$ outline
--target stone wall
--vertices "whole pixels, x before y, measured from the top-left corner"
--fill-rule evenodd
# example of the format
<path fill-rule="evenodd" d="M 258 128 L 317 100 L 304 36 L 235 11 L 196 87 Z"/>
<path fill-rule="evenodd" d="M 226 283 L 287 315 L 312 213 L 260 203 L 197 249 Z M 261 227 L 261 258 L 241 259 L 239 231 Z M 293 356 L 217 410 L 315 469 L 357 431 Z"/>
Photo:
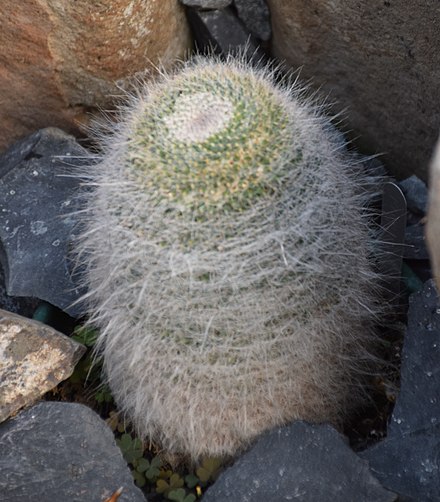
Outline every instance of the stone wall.
<path fill-rule="evenodd" d="M 385 153 L 383 160 L 389 169 L 400 178 L 416 173 L 426 181 L 428 165 L 440 126 L 440 102 L 439 98 L 440 78 L 440 2 L 433 0 L 267 0 L 271 10 L 273 33 L 273 55 L 289 64 L 293 68 L 302 67 L 301 74 L 303 79 L 312 78 L 312 85 L 319 88 L 337 103 L 335 110 L 347 109 L 346 126 L 352 130 L 351 137 L 359 137 L 355 143 L 366 153 Z"/>

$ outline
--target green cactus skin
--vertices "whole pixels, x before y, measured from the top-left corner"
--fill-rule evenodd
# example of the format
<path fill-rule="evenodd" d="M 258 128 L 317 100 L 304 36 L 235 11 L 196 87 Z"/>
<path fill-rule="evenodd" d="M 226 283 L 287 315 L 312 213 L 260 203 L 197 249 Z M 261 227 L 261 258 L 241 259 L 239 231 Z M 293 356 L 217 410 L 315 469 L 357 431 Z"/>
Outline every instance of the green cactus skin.
<path fill-rule="evenodd" d="M 167 453 L 183 455 L 195 461 L 202 456 L 235 455 L 264 430 L 297 419 L 340 423 L 361 399 L 363 377 L 371 359 L 369 354 L 377 318 L 377 277 L 370 264 L 371 236 L 366 208 L 371 196 L 372 179 L 361 173 L 360 158 L 346 151 L 343 139 L 316 105 L 307 100 L 296 85 L 276 84 L 270 69 L 254 68 L 242 61 L 230 58 L 225 63 L 211 58 L 197 58 L 183 65 L 178 72 L 145 85 L 131 101 L 111 136 L 103 139 L 104 154 L 89 176 L 91 190 L 79 255 L 87 262 L 88 301 L 92 323 L 101 329 L 98 350 L 103 354 L 106 377 L 120 409 L 132 420 L 140 435 L 162 445 Z"/>

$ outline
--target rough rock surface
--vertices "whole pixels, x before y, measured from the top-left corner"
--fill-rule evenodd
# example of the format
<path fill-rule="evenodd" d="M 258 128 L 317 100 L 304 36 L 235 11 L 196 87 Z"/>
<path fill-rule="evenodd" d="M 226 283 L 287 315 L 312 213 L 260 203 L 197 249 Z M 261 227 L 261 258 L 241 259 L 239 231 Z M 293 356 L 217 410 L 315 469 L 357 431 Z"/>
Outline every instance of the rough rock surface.
<path fill-rule="evenodd" d="M 255 40 L 247 30 L 243 23 L 237 18 L 230 8 L 211 10 L 204 11 L 192 9 L 188 11 L 188 19 L 193 30 L 196 44 L 200 51 L 204 51 L 213 49 L 216 53 L 225 55 L 229 53 L 236 54 L 242 53 L 246 47 L 246 53 L 250 58 L 255 54 L 258 58 L 262 56 L 257 49 L 258 45 Z"/>
<path fill-rule="evenodd" d="M 0 19 L 0 113 L 2 119 L 0 126 L 0 151 L 15 140 L 41 127 L 56 126 L 71 132 L 77 131 L 77 123 L 88 122 L 88 113 L 97 107 L 105 109 L 109 107 L 111 96 L 121 94 L 114 82 L 151 67 L 161 61 L 167 67 L 178 57 L 182 57 L 190 46 L 189 32 L 182 7 L 177 0 L 77 0 L 73 2 L 69 0 L 2 0 L 2 12 Z"/>
<path fill-rule="evenodd" d="M 403 346 L 401 376 L 401 390 L 389 426 L 387 439 L 363 452 L 361 456 L 369 461 L 372 472 L 386 488 L 402 495 L 399 499 L 408 502 L 435 502 L 439 500 L 440 486 L 439 468 L 440 429 L 440 304 L 432 279 L 426 283 L 421 291 L 411 296 L 408 317 L 408 328 Z"/>
<path fill-rule="evenodd" d="M 0 500 L 6 502 L 28 502 L 32 501 L 45 502 L 104 502 L 120 487 L 124 488 L 117 502 L 145 502 L 145 497 L 139 489 L 134 486 L 132 477 L 119 449 L 116 445 L 112 432 L 101 418 L 90 409 L 80 404 L 53 402 L 42 402 L 0 425 Z"/>
<path fill-rule="evenodd" d="M 327 425 L 310 425 L 303 422 L 296 422 L 289 426 L 272 430 L 261 437 L 254 446 L 231 467 L 225 471 L 203 497 L 203 502 L 222 502 L 232 500 L 236 502 L 274 502 L 293 500 L 300 502 L 318 501 L 323 502 L 391 502 L 397 500 L 394 494 L 384 489 L 369 471 L 367 462 L 360 459 L 351 451 L 344 438 L 334 429 Z"/>
<path fill-rule="evenodd" d="M 416 176 L 413 175 L 408 178 L 400 182 L 399 185 L 403 192 L 407 201 L 408 209 L 416 214 L 425 215 L 427 211 L 428 196 L 428 192 L 426 184 Z"/>
<path fill-rule="evenodd" d="M 262 41 L 268 41 L 271 36 L 270 13 L 265 0 L 233 0 L 239 17 L 244 23 L 250 32 Z"/>
<path fill-rule="evenodd" d="M 85 347 L 47 326 L 38 322 L 30 320 L 0 309 L 0 423 L 21 408 L 34 402 L 60 382 L 70 376 L 76 364 L 85 351 Z"/>
<path fill-rule="evenodd" d="M 438 85 L 440 74 L 437 55 L 440 50 L 440 32 L 438 28 L 440 6 L 438 0 L 428 0 L 416 3 L 405 0 L 374 1 L 366 0 L 268 0 L 272 20 L 273 38 L 273 54 L 295 68 L 302 67 L 301 74 L 302 79 L 312 78 L 313 86 L 330 95 L 330 100 L 339 102 L 334 111 L 348 108 L 347 125 L 356 137 L 361 136 L 358 144 L 366 153 L 385 152 L 384 161 L 399 179 L 415 174 L 426 181 L 426 170 L 438 133 L 440 106 L 438 98 Z"/>
<path fill-rule="evenodd" d="M 72 265 L 68 259 L 77 222 L 74 212 L 80 208 L 78 196 L 80 181 L 76 178 L 67 176 L 72 169 L 90 158 L 73 137 L 55 128 L 48 128 L 37 132 L 12 146 L 0 159 L 0 241 L 4 252 L 0 253 L 0 257 L 5 273 L 6 290 L 9 295 L 39 298 L 59 307 L 74 317 L 81 317 L 81 307 L 73 304 L 81 294 Z"/>

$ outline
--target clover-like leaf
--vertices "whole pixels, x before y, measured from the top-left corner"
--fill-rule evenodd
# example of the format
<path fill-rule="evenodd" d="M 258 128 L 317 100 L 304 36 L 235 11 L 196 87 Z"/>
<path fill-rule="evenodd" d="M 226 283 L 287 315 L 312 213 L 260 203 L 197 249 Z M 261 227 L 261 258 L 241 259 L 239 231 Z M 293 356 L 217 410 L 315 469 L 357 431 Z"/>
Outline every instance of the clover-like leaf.
<path fill-rule="evenodd" d="M 196 469 L 196 474 L 200 480 L 200 482 L 204 484 L 210 481 L 214 481 L 220 472 L 222 465 L 222 461 L 218 458 L 212 457 L 204 458 L 200 467 Z"/>
<path fill-rule="evenodd" d="M 142 457 L 143 453 L 143 447 L 141 439 L 135 438 L 133 439 L 131 435 L 127 433 L 123 433 L 121 438 L 116 440 L 117 443 L 122 452 L 125 459 L 128 463 L 132 463 L 136 460 Z"/>
<path fill-rule="evenodd" d="M 132 470 L 132 474 L 135 482 L 138 487 L 141 488 L 146 484 L 146 480 L 144 475 L 136 470 Z"/>
<path fill-rule="evenodd" d="M 155 479 L 159 476 L 160 470 L 161 465 L 162 467 L 162 460 L 158 457 L 154 457 L 151 461 L 148 469 L 146 470 L 145 475 L 147 479 L 151 481 Z"/>
<path fill-rule="evenodd" d="M 102 384 L 99 389 L 95 392 L 95 400 L 99 403 L 109 403 L 113 402 L 113 397 L 110 390 L 109 386 L 105 384 Z"/>
<path fill-rule="evenodd" d="M 156 491 L 159 493 L 163 493 L 167 497 L 170 491 L 175 490 L 184 486 L 184 481 L 178 473 L 173 473 L 168 481 L 162 479 L 158 479 L 156 483 Z"/>
<path fill-rule="evenodd" d="M 185 489 L 181 488 L 179 488 L 169 492 L 167 496 L 169 500 L 177 502 L 194 502 L 196 499 L 195 495 L 186 493 Z"/>
<path fill-rule="evenodd" d="M 188 488 L 192 489 L 193 488 L 200 482 L 199 478 L 194 474 L 189 474 L 185 476 L 185 482 Z"/>

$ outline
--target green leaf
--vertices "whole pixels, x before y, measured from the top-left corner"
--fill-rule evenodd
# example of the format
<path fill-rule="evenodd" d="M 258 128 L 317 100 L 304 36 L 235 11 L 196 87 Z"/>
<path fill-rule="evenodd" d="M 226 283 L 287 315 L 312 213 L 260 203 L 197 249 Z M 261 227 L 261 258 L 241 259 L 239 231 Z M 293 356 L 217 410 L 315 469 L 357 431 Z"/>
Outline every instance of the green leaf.
<path fill-rule="evenodd" d="M 193 488 L 198 484 L 200 480 L 199 479 L 195 474 L 189 474 L 185 476 L 185 482 L 188 488 L 192 489 Z"/>
<path fill-rule="evenodd" d="M 185 498 L 186 494 L 186 491 L 182 488 L 178 488 L 180 489 L 173 490 L 168 493 L 168 499 L 174 501 L 179 502 L 183 502 Z"/>
<path fill-rule="evenodd" d="M 158 493 L 162 493 L 166 496 L 168 496 L 169 492 L 173 490 L 177 490 L 178 488 L 182 488 L 184 485 L 184 481 L 178 473 L 173 473 L 170 478 L 168 482 L 163 479 L 158 479 L 156 483 L 156 490 Z"/>
<path fill-rule="evenodd" d="M 99 403 L 109 403 L 113 402 L 113 397 L 109 388 L 108 385 L 102 384 L 99 389 L 95 392 L 95 400 Z"/>
<path fill-rule="evenodd" d="M 146 459 L 142 457 L 136 461 L 136 471 L 143 473 L 149 469 L 150 467 L 150 462 Z"/>
<path fill-rule="evenodd" d="M 202 460 L 202 465 L 196 470 L 196 474 L 199 478 L 202 483 L 206 483 L 211 480 L 211 481 L 215 480 L 219 473 L 221 468 L 221 460 L 217 458 L 212 457 L 208 457 Z"/>
<path fill-rule="evenodd" d="M 184 486 L 184 481 L 180 476 L 179 474 L 175 473 L 173 473 L 169 481 L 170 489 L 175 489 L 180 488 Z"/>
<path fill-rule="evenodd" d="M 193 502 L 196 500 L 196 496 L 193 494 L 188 494 L 187 496 L 185 489 L 181 488 L 178 489 L 170 491 L 168 495 L 168 499 L 173 501 L 180 502 Z"/>
<path fill-rule="evenodd" d="M 158 479 L 156 482 L 156 492 L 160 494 L 166 493 L 170 488 L 168 482 L 162 479 Z"/>
<path fill-rule="evenodd" d="M 139 459 L 143 456 L 143 446 L 141 441 L 137 438 L 133 439 L 130 434 L 126 433 L 121 435 L 120 439 L 116 440 L 117 444 L 120 448 L 125 459 L 129 463 L 133 463 L 134 460 Z"/>
<path fill-rule="evenodd" d="M 146 480 L 143 474 L 137 471 L 138 470 L 133 470 L 132 473 L 134 480 L 137 486 L 141 488 L 146 484 Z"/>
<path fill-rule="evenodd" d="M 97 340 L 99 334 L 97 330 L 83 326 L 75 327 L 74 333 L 71 338 L 80 343 L 89 347 L 94 346 Z"/>
<path fill-rule="evenodd" d="M 151 466 L 145 473 L 146 478 L 151 481 L 155 480 L 159 475 L 160 471 L 157 467 L 156 467 Z"/>

